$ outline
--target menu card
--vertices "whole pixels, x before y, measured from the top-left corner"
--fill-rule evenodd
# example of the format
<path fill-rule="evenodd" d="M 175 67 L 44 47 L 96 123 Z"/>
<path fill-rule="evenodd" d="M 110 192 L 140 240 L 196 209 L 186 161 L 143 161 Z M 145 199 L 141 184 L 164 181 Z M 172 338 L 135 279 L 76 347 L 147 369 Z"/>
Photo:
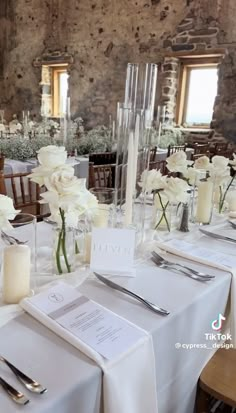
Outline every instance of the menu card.
<path fill-rule="evenodd" d="M 136 344 L 144 335 L 143 331 L 114 313 L 84 296 L 75 288 L 63 282 L 59 282 L 47 290 L 42 292 L 35 296 L 23 300 L 22 305 L 24 309 L 24 301 L 27 301 L 26 309 L 28 312 L 30 303 L 36 309 L 45 314 L 86 344 L 107 359 L 110 360 L 127 351 L 128 348 Z"/>
<path fill-rule="evenodd" d="M 223 254 L 213 250 L 193 244 L 184 241 L 179 239 L 172 239 L 168 241 L 163 243 L 158 243 L 158 246 L 168 252 L 173 253 L 180 256 L 192 259 L 199 262 L 205 263 L 214 267 L 225 270 L 229 270 L 236 268 L 236 257 L 232 255 Z"/>

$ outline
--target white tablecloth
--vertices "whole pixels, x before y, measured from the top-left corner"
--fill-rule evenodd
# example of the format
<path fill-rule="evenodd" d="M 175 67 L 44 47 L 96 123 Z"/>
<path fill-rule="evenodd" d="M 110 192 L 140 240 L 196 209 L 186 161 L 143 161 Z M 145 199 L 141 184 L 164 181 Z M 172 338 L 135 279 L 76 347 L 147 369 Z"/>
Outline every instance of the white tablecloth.
<path fill-rule="evenodd" d="M 6 159 L 4 165 L 4 174 L 19 173 L 24 173 L 28 172 L 30 173 L 33 168 L 37 166 L 37 161 L 34 159 L 30 159 L 23 162 L 23 161 L 16 160 L 10 159 Z M 67 159 L 67 164 L 74 163 L 75 175 L 80 178 L 88 178 L 88 158 L 82 157 L 71 157 Z"/>
<path fill-rule="evenodd" d="M 206 339 L 205 334 L 212 333 L 211 322 L 216 319 L 219 313 L 225 314 L 230 288 L 231 277 L 228 273 L 195 263 L 186 262 L 193 267 L 215 275 L 215 280 L 208 283 L 201 283 L 188 278 L 156 267 L 149 261 L 138 265 L 136 278 L 128 279 L 114 278 L 117 282 L 141 294 L 148 299 L 171 312 L 170 316 L 162 317 L 153 313 L 134 300 L 110 289 L 94 279 L 89 279 L 80 286 L 80 291 L 89 297 L 152 334 L 153 338 L 156 361 L 157 388 L 159 408 L 159 413 L 193 413 L 193 410 L 197 380 L 202 369 L 215 350 L 212 346 L 212 342 Z M 48 410 L 42 410 L 41 401 L 35 401 L 35 413 L 61 411 L 51 407 L 60 404 L 64 406 L 63 412 L 72 413 L 82 412 L 91 413 L 99 413 L 99 405 L 101 390 L 101 376 L 94 365 L 87 382 L 92 395 L 87 400 L 83 397 L 84 387 L 84 379 L 78 367 L 78 377 L 74 368 L 69 380 L 65 378 L 65 389 L 58 371 L 68 358 L 70 363 L 74 358 L 74 350 L 43 327 L 24 314 L 10 322 L 0 329 L 0 351 L 27 371 L 33 359 L 32 374 L 50 388 L 47 396 Z M 51 227 L 41 222 L 38 226 L 38 238 L 42 246 L 48 238 Z M 5 395 L 1 393 L 0 404 L 1 409 L 10 413 L 18 410 L 12 410 L 12 403 Z M 83 358 L 88 365 L 88 369 L 84 366 L 87 373 L 92 364 L 78 352 L 78 364 Z M 53 376 L 58 384 L 59 391 L 56 396 L 52 380 Z M 47 340 L 39 339 L 40 331 L 47 335 Z M 195 344 L 195 348 L 187 350 L 184 345 Z M 23 361 L 20 355 L 23 351 L 27 356 L 27 361 Z M 46 353 L 50 353 L 50 364 L 45 357 Z M 196 237 L 197 242 L 204 242 L 204 238 Z M 74 408 L 76 401 L 79 409 Z M 207 348 L 200 348 L 204 344 Z M 91 411 L 91 404 L 95 409 Z"/>

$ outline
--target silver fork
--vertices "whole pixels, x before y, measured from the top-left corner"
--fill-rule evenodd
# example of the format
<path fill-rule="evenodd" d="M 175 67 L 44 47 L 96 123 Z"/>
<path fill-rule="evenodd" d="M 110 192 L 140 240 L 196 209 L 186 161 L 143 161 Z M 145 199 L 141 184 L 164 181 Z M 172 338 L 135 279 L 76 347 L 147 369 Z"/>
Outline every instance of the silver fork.
<path fill-rule="evenodd" d="M 17 368 L 13 365 L 7 360 L 4 357 L 0 356 L 0 361 L 5 363 L 15 375 L 20 382 L 30 391 L 36 393 L 42 394 L 48 391 L 47 390 L 46 388 L 45 388 L 40 384 L 27 376 Z"/>
<path fill-rule="evenodd" d="M 21 405 L 26 405 L 30 401 L 24 394 L 17 390 L 13 387 L 1 377 L 0 378 L 0 384 L 2 387 L 14 402 Z"/>
<path fill-rule="evenodd" d="M 166 260 L 154 251 L 152 251 L 152 255 L 158 260 L 164 264 L 172 266 L 176 266 L 180 268 L 188 271 L 194 275 L 204 279 L 206 278 L 210 279 L 214 279 L 215 277 L 215 276 L 207 274 L 204 273 L 193 269 L 182 264 L 170 262 L 171 261 Z"/>

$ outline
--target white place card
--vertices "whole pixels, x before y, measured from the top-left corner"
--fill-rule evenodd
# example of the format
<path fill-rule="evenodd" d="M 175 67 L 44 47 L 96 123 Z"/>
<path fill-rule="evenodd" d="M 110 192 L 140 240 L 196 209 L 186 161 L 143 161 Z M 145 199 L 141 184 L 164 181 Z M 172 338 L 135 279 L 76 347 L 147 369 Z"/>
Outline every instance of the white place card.
<path fill-rule="evenodd" d="M 91 251 L 91 257 L 90 266 L 91 270 L 111 275 L 135 276 L 136 272 L 133 267 L 134 263 L 135 237 L 135 231 L 131 229 L 101 228 L 94 228 L 92 232 Z"/>
<path fill-rule="evenodd" d="M 126 351 L 144 337 L 144 332 L 124 319 L 107 309 L 84 296 L 74 287 L 73 287 L 61 281 L 49 289 L 29 298 L 23 300 L 22 305 L 30 314 L 30 308 L 34 307 L 34 314 L 35 310 L 47 315 L 51 319 L 101 355 L 110 361 Z M 27 302 L 27 306 L 24 306 L 24 302 Z"/>

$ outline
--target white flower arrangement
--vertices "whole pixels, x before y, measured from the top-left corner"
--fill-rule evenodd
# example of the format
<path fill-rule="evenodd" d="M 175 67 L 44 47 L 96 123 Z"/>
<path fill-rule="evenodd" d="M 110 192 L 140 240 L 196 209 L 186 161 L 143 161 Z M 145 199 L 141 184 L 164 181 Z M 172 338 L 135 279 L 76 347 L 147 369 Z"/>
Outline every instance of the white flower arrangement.
<path fill-rule="evenodd" d="M 3 230 L 11 229 L 12 227 L 9 221 L 14 219 L 18 213 L 22 212 L 21 211 L 14 208 L 13 201 L 10 197 L 4 195 L 0 195 L 0 230 L 5 231 Z"/>
<path fill-rule="evenodd" d="M 65 164 L 67 157 L 67 153 L 64 147 L 59 147 L 51 145 L 40 149 L 38 153 L 38 158 L 40 166 L 32 170 L 32 174 L 30 176 L 31 180 L 46 187 L 47 191 L 41 194 L 42 199 L 40 202 L 49 204 L 52 219 L 58 223 L 59 228 L 59 234 L 56 255 L 57 268 L 59 273 L 63 273 L 60 258 L 60 252 L 62 252 L 67 270 L 67 272 L 71 272 L 71 267 L 68 261 L 65 244 L 66 228 L 71 227 L 76 228 L 78 224 L 79 216 L 86 214 L 95 213 L 98 204 L 95 196 L 86 189 L 86 183 L 85 179 L 80 179 L 74 176 L 74 168 Z"/>
<path fill-rule="evenodd" d="M 187 170 L 189 166 L 193 164 L 193 161 L 187 159 L 187 155 L 186 155 L 185 151 L 179 151 L 174 153 L 166 159 L 167 165 L 166 165 L 168 170 L 171 172 L 178 173 L 182 173 L 182 174 L 186 173 Z"/>
<path fill-rule="evenodd" d="M 170 177 L 162 175 L 159 170 L 152 169 L 151 171 L 146 170 L 142 173 L 141 180 L 139 184 L 142 188 L 142 190 L 148 193 L 154 192 L 157 197 L 157 201 L 155 201 L 156 206 L 160 206 L 162 210 L 162 214 L 158 222 L 155 227 L 156 229 L 160 223 L 164 220 L 166 224 L 168 231 L 170 231 L 170 225 L 166 214 L 167 208 L 170 203 L 186 203 L 188 198 L 188 193 L 189 187 L 188 183 L 184 180 L 176 177 Z"/>
<path fill-rule="evenodd" d="M 208 179 L 214 182 L 215 189 L 218 193 L 219 202 L 218 205 L 218 210 L 220 214 L 223 209 L 226 198 L 228 191 L 232 184 L 236 176 L 235 172 L 231 175 L 231 168 L 234 172 L 236 169 L 236 156 L 234 153 L 232 162 L 227 157 L 217 155 L 212 158 L 211 162 L 207 156 L 203 156 L 197 159 L 194 164 L 194 168 L 189 168 L 188 173 L 192 169 L 196 171 L 200 169 L 208 171 Z"/>

